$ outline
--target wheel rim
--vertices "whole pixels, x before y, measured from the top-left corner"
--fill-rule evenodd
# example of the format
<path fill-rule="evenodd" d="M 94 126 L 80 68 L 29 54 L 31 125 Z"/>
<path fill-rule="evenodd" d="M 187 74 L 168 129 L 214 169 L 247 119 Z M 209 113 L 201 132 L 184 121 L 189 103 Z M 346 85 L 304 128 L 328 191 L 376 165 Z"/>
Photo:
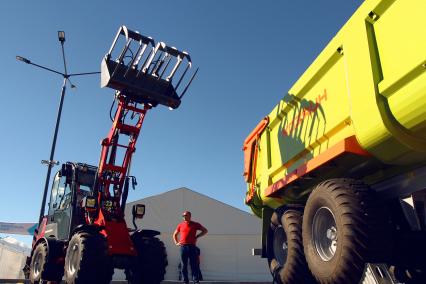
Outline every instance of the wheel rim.
<path fill-rule="evenodd" d="M 77 244 L 73 244 L 73 245 L 69 251 L 69 261 L 67 267 L 67 269 L 69 273 L 69 275 L 74 275 L 77 269 L 77 264 L 79 261 L 78 256 L 79 258 L 78 249 L 79 251 L 79 247 Z"/>
<path fill-rule="evenodd" d="M 330 261 L 334 256 L 336 252 L 338 241 L 338 233 L 335 218 L 332 212 L 328 207 L 322 207 L 317 210 L 313 219 L 312 228 L 312 236 L 315 247 L 318 254 L 322 260 L 326 261 Z"/>
<path fill-rule="evenodd" d="M 40 276 L 41 272 L 42 258 L 42 254 L 39 252 L 37 252 L 34 258 L 34 261 L 32 271 L 34 279 L 38 279 Z"/>
<path fill-rule="evenodd" d="M 286 263 L 288 251 L 288 245 L 287 241 L 286 234 L 283 227 L 281 226 L 280 226 L 275 229 L 274 233 L 273 244 L 273 249 L 275 258 L 276 258 L 280 265 L 284 266 L 285 262 Z"/>

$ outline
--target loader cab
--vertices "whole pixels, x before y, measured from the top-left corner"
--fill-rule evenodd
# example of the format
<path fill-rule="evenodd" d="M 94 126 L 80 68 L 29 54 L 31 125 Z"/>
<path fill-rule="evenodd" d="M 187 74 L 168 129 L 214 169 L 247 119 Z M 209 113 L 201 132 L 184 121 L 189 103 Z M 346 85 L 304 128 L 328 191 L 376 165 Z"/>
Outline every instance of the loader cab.
<path fill-rule="evenodd" d="M 81 202 L 83 198 L 91 194 L 93 186 L 97 168 L 89 165 L 78 163 L 71 163 L 62 164 L 62 168 L 55 175 L 52 186 L 48 210 L 47 223 L 45 233 L 46 236 L 53 236 L 61 240 L 68 240 L 73 229 L 84 222 L 84 211 L 81 207 Z"/>

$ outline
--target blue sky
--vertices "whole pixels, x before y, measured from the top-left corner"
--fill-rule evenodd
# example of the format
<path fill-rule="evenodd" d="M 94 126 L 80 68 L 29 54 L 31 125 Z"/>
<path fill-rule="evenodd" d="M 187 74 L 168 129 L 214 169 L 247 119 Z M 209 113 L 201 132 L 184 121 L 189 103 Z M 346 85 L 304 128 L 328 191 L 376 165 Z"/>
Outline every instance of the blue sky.
<path fill-rule="evenodd" d="M 243 167 L 242 143 L 247 135 L 274 106 L 315 58 L 362 2 L 334 0 L 314 1 L 303 0 L 295 1 L 190 0 L 172 1 L 25 1 L 2 1 L 0 12 L 0 29 L 2 37 L 0 48 L 2 63 L 0 67 L 1 97 L 0 126 L 0 175 L 1 179 L 0 222 L 36 222 L 39 212 L 47 168 L 39 163 L 49 156 L 62 80 L 59 76 L 16 61 L 14 56 L 21 55 L 39 64 L 62 71 L 61 51 L 57 36 L 58 29 L 66 32 L 65 50 L 70 73 L 100 71 L 100 61 L 109 48 L 117 30 L 122 25 L 189 52 L 196 67 L 201 69 L 179 109 L 172 111 L 160 106 L 149 112 L 140 135 L 132 166 L 132 174 L 138 177 L 138 190 L 129 192 L 130 201 L 184 186 L 246 211 L 243 200 L 246 188 L 242 175 Z M 55 158 L 61 162 L 79 161 L 97 165 L 100 153 L 100 140 L 106 137 L 110 127 L 109 108 L 115 91 L 99 88 L 100 78 L 96 76 L 76 77 L 72 80 L 78 89 L 67 90 L 57 144 Z M 18 238 L 27 242 L 30 238 Z"/>

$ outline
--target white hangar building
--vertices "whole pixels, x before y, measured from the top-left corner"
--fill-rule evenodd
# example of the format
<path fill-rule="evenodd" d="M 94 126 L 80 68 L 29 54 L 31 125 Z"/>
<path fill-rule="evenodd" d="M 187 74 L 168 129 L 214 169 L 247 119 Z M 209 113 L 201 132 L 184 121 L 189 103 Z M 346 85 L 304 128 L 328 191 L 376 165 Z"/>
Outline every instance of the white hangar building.
<path fill-rule="evenodd" d="M 192 220 L 199 222 L 209 230 L 208 234 L 198 240 L 197 245 L 201 249 L 200 266 L 204 280 L 211 281 L 225 280 L 230 281 L 272 281 L 266 261 L 258 256 L 251 256 L 251 249 L 260 247 L 261 229 L 261 220 L 253 215 L 186 188 L 180 188 L 129 203 L 126 208 L 126 219 L 128 226 L 132 227 L 132 218 L 131 209 L 134 203 L 141 203 L 146 205 L 146 213 L 143 219 L 137 221 L 138 228 L 143 228 L 157 230 L 161 232 L 160 238 L 165 244 L 168 256 L 168 265 L 165 280 L 178 280 L 178 267 L 180 260 L 179 249 L 172 240 L 172 235 L 178 223 L 182 221 L 182 212 L 188 210 L 192 212 Z M 114 279 L 124 279 L 124 274 L 116 271 Z"/>
<path fill-rule="evenodd" d="M 20 279 L 24 278 L 22 269 L 25 265 L 26 257 L 30 255 L 30 247 L 19 241 L 11 237 L 7 237 L 3 238 L 0 238 L 0 279 Z"/>

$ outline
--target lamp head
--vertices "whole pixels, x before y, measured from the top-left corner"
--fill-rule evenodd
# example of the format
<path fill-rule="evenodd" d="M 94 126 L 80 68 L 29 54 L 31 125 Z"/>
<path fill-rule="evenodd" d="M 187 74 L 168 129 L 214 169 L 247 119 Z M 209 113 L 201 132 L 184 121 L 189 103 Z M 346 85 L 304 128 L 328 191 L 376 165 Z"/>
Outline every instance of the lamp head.
<path fill-rule="evenodd" d="M 63 31 L 58 31 L 58 38 L 61 43 L 65 42 L 65 32 Z"/>
<path fill-rule="evenodd" d="M 19 61 L 21 61 L 27 64 L 30 64 L 31 62 L 31 61 L 21 56 L 16 56 L 16 59 Z"/>

